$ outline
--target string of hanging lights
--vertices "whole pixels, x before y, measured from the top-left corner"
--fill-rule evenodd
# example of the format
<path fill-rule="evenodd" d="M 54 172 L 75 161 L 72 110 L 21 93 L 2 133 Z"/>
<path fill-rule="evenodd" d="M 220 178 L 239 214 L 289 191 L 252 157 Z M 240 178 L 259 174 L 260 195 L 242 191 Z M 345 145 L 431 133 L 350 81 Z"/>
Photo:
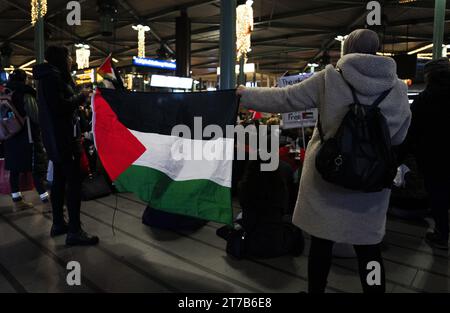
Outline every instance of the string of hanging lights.
<path fill-rule="evenodd" d="M 38 19 L 43 18 L 47 13 L 47 0 L 31 0 L 31 22 L 34 26 Z"/>
<path fill-rule="evenodd" d="M 75 45 L 76 49 L 76 62 L 79 70 L 84 69 L 89 67 L 90 49 L 89 45 L 81 44 L 77 44 Z"/>
<path fill-rule="evenodd" d="M 247 55 L 251 50 L 251 34 L 254 28 L 253 17 L 253 10 L 252 6 L 253 2 L 252 0 L 247 0 L 245 4 L 239 5 L 236 10 L 236 35 L 237 43 L 236 41 L 237 53 L 237 59 L 239 60 L 243 57 L 246 62 L 247 59 Z"/>
<path fill-rule="evenodd" d="M 139 24 L 140 25 L 134 26 L 132 26 L 134 30 L 138 31 L 138 57 L 145 57 L 145 33 L 149 31 L 150 31 L 150 27 Z"/>

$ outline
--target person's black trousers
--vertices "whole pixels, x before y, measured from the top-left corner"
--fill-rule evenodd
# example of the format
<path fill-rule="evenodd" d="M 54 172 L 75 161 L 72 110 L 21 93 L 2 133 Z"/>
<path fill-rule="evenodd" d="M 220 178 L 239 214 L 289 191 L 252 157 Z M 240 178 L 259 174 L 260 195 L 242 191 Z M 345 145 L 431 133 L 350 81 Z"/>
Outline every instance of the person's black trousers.
<path fill-rule="evenodd" d="M 54 225 L 62 225 L 64 222 L 64 204 L 66 199 L 69 218 L 69 232 L 74 233 L 78 232 L 81 228 L 80 221 L 81 193 L 81 186 L 82 180 L 80 168 L 80 160 L 78 156 L 73 160 L 60 163 L 53 162 L 53 181 L 51 189 L 51 197 L 53 216 L 53 221 Z"/>
<path fill-rule="evenodd" d="M 360 278 L 364 293 L 385 293 L 385 273 L 384 266 L 381 254 L 381 249 L 380 244 L 376 245 L 355 245 L 354 247 L 358 260 Z M 312 236 L 308 265 L 308 285 L 309 293 L 324 293 L 326 288 L 328 275 L 331 267 L 332 259 L 332 250 L 334 242 Z M 368 278 L 373 270 L 373 268 L 368 265 L 372 262 L 378 262 L 380 269 L 380 285 L 369 285 Z"/>
<path fill-rule="evenodd" d="M 442 240 L 449 240 L 449 219 L 448 212 L 450 209 L 450 180 L 431 178 L 426 178 L 425 182 L 427 190 L 429 194 L 430 202 L 430 207 L 432 216 L 435 222 L 435 231 L 440 235 Z"/>
<path fill-rule="evenodd" d="M 21 191 L 20 188 L 20 176 L 21 172 L 17 171 L 10 171 L 10 179 L 11 193 L 17 193 Z M 41 174 L 33 172 L 32 174 L 33 180 L 34 185 L 37 192 L 41 195 L 45 193 L 46 189 L 44 185 L 43 178 Z"/>

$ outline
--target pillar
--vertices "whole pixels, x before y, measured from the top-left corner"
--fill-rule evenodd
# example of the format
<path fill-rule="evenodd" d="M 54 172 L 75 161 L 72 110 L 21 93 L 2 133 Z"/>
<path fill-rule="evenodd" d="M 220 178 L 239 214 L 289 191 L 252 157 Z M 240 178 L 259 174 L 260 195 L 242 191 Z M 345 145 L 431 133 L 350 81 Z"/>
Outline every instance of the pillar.
<path fill-rule="evenodd" d="M 442 57 L 442 52 L 444 41 L 443 43 L 444 37 L 445 24 L 446 6 L 446 0 L 435 0 L 434 24 L 433 34 L 433 59 L 438 59 Z"/>
<path fill-rule="evenodd" d="M 220 38 L 220 67 L 221 71 L 220 80 L 220 89 L 224 90 L 227 89 L 232 89 L 236 88 L 236 72 L 235 74 L 236 57 L 236 0 L 221 0 L 221 15 Z"/>
<path fill-rule="evenodd" d="M 191 67 L 191 22 L 187 14 L 186 10 L 182 10 L 180 17 L 176 18 L 176 64 L 177 62 L 176 76 L 183 77 L 190 77 Z"/>
<path fill-rule="evenodd" d="M 36 64 L 40 64 L 44 62 L 45 45 L 44 24 L 44 20 L 43 18 L 39 18 L 36 22 L 34 28 L 35 36 L 35 40 L 34 44 L 36 60 Z M 41 1 L 39 0 L 38 4 L 39 6 L 41 5 Z"/>

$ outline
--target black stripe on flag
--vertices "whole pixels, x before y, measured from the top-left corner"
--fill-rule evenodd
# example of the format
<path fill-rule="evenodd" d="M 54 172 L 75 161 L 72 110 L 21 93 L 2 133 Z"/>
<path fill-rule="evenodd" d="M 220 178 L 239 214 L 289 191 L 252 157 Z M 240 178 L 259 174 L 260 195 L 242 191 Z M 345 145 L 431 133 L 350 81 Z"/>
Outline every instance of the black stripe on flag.
<path fill-rule="evenodd" d="M 100 91 L 103 97 L 108 103 L 117 116 L 120 122 L 126 127 L 132 130 L 149 133 L 155 133 L 163 135 L 170 135 L 174 126 L 179 125 L 187 125 L 191 130 L 191 139 L 202 139 L 206 140 L 211 138 L 194 138 L 194 117 L 202 117 L 203 129 L 208 125 L 217 125 L 221 127 L 225 137 L 226 134 L 226 125 L 235 125 L 236 121 L 238 106 L 238 100 L 234 90 L 229 90 L 213 92 L 181 93 L 154 93 L 132 92 L 101 88 Z"/>

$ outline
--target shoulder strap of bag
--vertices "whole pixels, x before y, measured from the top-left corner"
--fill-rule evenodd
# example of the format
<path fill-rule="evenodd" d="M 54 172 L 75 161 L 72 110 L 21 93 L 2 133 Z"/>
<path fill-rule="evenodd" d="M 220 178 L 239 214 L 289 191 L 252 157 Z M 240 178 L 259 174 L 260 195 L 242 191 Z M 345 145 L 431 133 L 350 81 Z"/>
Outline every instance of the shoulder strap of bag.
<path fill-rule="evenodd" d="M 360 102 L 357 96 L 356 91 L 352 85 L 344 78 L 342 70 L 339 68 L 336 69 L 339 74 L 340 74 L 344 81 L 349 87 L 352 93 L 354 103 L 358 105 L 360 105 Z M 319 113 L 317 126 L 319 133 L 321 141 L 322 144 L 325 141 L 324 134 L 321 122 L 320 113 Z"/>
<path fill-rule="evenodd" d="M 346 80 L 343 74 L 343 71 L 339 68 L 337 68 L 338 73 L 340 74 L 344 81 L 349 87 L 352 93 L 354 103 L 358 105 L 360 105 L 361 104 L 357 96 L 355 88 Z"/>
<path fill-rule="evenodd" d="M 391 89 L 389 89 L 383 92 L 375 101 L 372 105 L 376 107 L 379 106 L 390 93 L 392 91 L 392 87 Z"/>
<path fill-rule="evenodd" d="M 321 117 L 319 112 L 318 117 L 318 121 L 317 126 L 321 142 L 323 144 L 325 141 L 324 135 L 321 123 Z"/>

